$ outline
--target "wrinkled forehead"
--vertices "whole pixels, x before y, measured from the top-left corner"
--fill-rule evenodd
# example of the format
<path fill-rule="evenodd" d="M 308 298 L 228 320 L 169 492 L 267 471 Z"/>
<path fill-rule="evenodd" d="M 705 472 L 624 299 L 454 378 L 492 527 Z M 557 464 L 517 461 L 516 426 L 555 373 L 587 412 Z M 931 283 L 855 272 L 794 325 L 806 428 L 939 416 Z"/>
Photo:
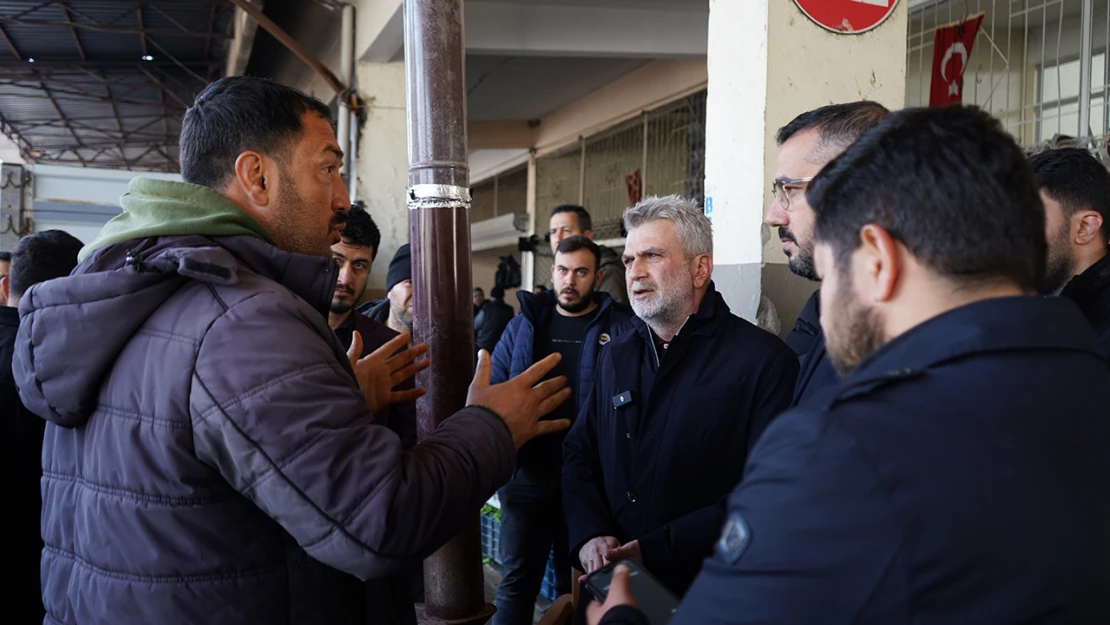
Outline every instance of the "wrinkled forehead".
<path fill-rule="evenodd" d="M 667 251 L 680 249 L 680 243 L 678 239 L 677 230 L 674 222 L 668 219 L 654 219 L 629 230 L 624 251 L 624 255 L 633 255 L 650 249 Z"/>

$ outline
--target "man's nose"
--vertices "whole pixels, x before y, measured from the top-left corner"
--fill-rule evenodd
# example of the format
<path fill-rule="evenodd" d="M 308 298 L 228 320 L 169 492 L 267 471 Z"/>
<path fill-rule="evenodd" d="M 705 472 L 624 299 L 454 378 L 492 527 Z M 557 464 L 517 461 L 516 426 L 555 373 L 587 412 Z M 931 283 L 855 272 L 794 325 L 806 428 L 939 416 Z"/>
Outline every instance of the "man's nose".
<path fill-rule="evenodd" d="M 773 199 L 768 206 L 765 221 L 770 226 L 780 227 L 789 225 L 789 219 L 787 214 L 776 199 Z"/>

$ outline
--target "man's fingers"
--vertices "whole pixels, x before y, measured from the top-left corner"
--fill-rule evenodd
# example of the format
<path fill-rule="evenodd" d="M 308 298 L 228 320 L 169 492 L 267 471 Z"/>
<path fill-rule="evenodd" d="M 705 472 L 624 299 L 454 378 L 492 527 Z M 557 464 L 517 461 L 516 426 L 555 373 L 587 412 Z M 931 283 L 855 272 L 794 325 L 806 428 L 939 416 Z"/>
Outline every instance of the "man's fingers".
<path fill-rule="evenodd" d="M 377 355 L 382 356 L 385 361 L 406 347 L 411 339 L 410 333 L 403 333 L 384 344 L 366 358 Z"/>
<path fill-rule="evenodd" d="M 424 359 L 410 364 L 403 368 L 391 373 L 391 387 L 396 385 L 415 376 L 419 372 L 430 366 L 430 360 Z"/>
<path fill-rule="evenodd" d="M 540 415 L 545 415 L 549 414 L 559 406 L 570 398 L 572 393 L 571 388 L 567 387 L 561 390 L 557 393 L 541 401 L 538 408 L 542 411 Z"/>
<path fill-rule="evenodd" d="M 424 343 L 417 345 L 399 352 L 389 358 L 386 363 L 390 371 L 395 371 L 412 362 L 428 351 L 428 346 Z"/>
<path fill-rule="evenodd" d="M 471 387 L 476 389 L 488 387 L 490 382 L 491 366 L 491 357 L 487 350 L 483 349 L 479 351 L 477 364 L 474 378 Z"/>
<path fill-rule="evenodd" d="M 567 419 L 562 419 L 560 420 L 547 420 L 538 422 L 536 427 L 537 437 L 566 430 L 571 426 L 571 421 Z"/>
<path fill-rule="evenodd" d="M 426 390 L 423 388 L 416 388 L 402 391 L 393 391 L 390 393 L 389 404 L 396 404 L 414 401 L 425 394 Z"/>
<path fill-rule="evenodd" d="M 591 600 L 586 609 L 587 623 L 589 625 L 599 625 L 608 610 L 603 604 L 596 600 Z"/>
<path fill-rule="evenodd" d="M 552 370 L 557 365 L 561 358 L 561 354 L 553 353 L 543 359 L 535 363 L 524 372 L 517 376 L 530 387 L 536 386 L 542 378 Z"/>
<path fill-rule="evenodd" d="M 360 359 L 362 353 L 363 345 L 361 336 L 358 331 L 354 331 L 352 335 L 352 343 L 347 351 L 347 355 L 352 365 Z"/>
<path fill-rule="evenodd" d="M 614 568 L 609 590 L 607 595 L 606 604 L 613 605 L 638 605 L 631 591 L 630 569 L 622 564 Z"/>
<path fill-rule="evenodd" d="M 556 393 L 566 387 L 568 381 L 566 376 L 560 376 L 558 377 L 543 381 L 533 387 L 533 389 L 539 392 L 541 398 L 546 398 Z"/>

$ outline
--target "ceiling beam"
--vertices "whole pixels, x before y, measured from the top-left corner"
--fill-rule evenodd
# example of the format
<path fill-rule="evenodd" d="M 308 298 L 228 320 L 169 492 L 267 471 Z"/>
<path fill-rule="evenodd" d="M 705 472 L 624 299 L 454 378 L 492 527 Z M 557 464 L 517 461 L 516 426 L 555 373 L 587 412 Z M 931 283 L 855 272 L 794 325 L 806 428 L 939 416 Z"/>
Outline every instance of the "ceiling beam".
<path fill-rule="evenodd" d="M 5 16 L 0 16 L 0 24 L 15 25 L 33 27 L 43 27 L 76 28 L 99 32 L 122 34 L 144 34 L 150 36 L 192 38 L 199 38 L 206 39 L 210 38 L 225 39 L 229 38 L 227 34 L 217 32 L 211 33 L 203 31 L 190 31 L 184 32 L 172 29 L 145 29 L 137 30 L 133 28 L 96 24 L 89 24 L 77 22 L 60 22 L 44 20 L 32 20 L 16 18 Z"/>

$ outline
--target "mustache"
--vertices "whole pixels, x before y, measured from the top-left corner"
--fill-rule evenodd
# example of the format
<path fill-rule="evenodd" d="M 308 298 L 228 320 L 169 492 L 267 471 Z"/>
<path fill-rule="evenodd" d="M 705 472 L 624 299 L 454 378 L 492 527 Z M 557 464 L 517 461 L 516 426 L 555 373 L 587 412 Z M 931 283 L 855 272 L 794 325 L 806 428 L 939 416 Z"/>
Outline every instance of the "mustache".
<path fill-rule="evenodd" d="M 797 240 L 794 234 L 790 230 L 785 227 L 779 227 L 778 231 L 780 239 L 788 240 L 797 244 Z"/>
<path fill-rule="evenodd" d="M 345 285 L 339 284 L 334 291 L 346 294 L 353 295 L 353 289 L 350 287 Z"/>
<path fill-rule="evenodd" d="M 636 281 L 631 285 L 631 290 L 657 290 L 657 286 L 653 283 Z"/>
<path fill-rule="evenodd" d="M 348 216 L 346 212 L 342 212 L 340 213 L 336 213 L 332 220 L 332 228 L 346 226 L 348 220 Z"/>

